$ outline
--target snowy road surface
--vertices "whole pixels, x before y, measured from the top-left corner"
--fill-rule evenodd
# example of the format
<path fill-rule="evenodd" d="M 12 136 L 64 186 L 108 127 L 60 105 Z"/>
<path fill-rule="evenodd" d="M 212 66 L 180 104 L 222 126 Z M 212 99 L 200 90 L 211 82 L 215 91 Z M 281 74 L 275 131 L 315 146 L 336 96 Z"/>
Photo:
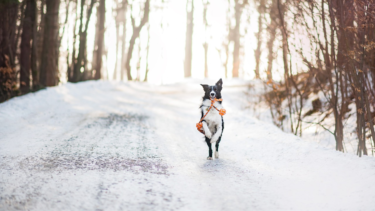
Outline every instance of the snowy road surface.
<path fill-rule="evenodd" d="M 375 210 L 375 159 L 371 157 L 360 158 L 321 147 L 317 143 L 304 141 L 299 138 L 281 131 L 274 126 L 254 119 L 242 108 L 242 88 L 224 81 L 223 104 L 227 110 L 224 133 L 220 148 L 220 159 L 207 161 L 208 149 L 195 125 L 200 116 L 198 107 L 203 93 L 198 83 L 187 83 L 161 87 L 135 83 L 119 83 L 102 81 L 63 85 L 13 99 L 0 105 L 0 210 L 278 210 Z"/>

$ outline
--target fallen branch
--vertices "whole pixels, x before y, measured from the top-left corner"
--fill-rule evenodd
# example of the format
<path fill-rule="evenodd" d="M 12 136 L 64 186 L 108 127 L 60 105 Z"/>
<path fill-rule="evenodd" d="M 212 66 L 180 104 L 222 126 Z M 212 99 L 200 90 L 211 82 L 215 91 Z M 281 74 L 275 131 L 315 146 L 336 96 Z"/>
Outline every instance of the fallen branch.
<path fill-rule="evenodd" d="M 327 131 L 333 135 L 334 135 L 334 133 L 319 122 L 318 123 L 312 122 L 304 122 L 303 120 L 304 123 L 315 124 L 320 126 Z"/>

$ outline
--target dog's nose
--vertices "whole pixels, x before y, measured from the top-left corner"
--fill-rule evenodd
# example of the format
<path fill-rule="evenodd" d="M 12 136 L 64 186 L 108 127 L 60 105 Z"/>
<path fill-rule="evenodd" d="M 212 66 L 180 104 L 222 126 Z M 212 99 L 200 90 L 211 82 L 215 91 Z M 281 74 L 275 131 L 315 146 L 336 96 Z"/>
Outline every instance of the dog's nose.
<path fill-rule="evenodd" d="M 215 96 L 215 93 L 211 93 L 211 96 Z"/>

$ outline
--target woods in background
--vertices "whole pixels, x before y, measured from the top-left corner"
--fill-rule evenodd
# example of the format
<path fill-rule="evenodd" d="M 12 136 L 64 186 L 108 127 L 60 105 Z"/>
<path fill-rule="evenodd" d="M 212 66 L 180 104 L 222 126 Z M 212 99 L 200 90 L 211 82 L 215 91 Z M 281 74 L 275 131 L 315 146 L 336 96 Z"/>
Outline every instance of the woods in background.
<path fill-rule="evenodd" d="M 99 0 L 5 0 L 0 2 L 0 21 L 5 24 L 0 25 L 0 41 L 0 102 L 11 97 L 37 90 L 50 86 L 55 86 L 62 82 L 76 82 L 102 79 L 147 81 L 150 68 L 149 59 L 155 54 L 150 54 L 152 47 L 152 42 L 150 42 L 152 27 L 149 21 L 151 15 L 168 8 L 171 2 L 164 0 L 115 0 L 111 1 Z M 225 15 L 226 19 L 223 30 L 224 36 L 221 46 L 210 45 L 210 41 L 216 35 L 211 31 L 212 21 L 208 16 L 213 10 L 211 6 L 211 0 L 186 0 L 186 18 L 181 25 L 186 25 L 184 52 L 184 57 L 181 62 L 185 77 L 192 77 L 193 59 L 196 51 L 204 51 L 204 58 L 203 75 L 209 78 L 209 66 L 213 51 L 217 51 L 220 65 L 225 69 L 225 77 L 243 77 L 242 60 L 245 60 L 243 51 L 244 29 L 245 28 L 243 10 L 249 11 L 249 1 L 245 0 L 222 1 L 227 11 Z M 114 70 L 109 72 L 107 67 L 103 68 L 103 64 L 108 62 L 108 47 L 105 41 L 107 26 L 108 14 L 112 15 L 116 30 L 116 48 Z M 194 46 L 199 42 L 194 40 L 197 17 L 194 7 L 198 4 L 203 7 L 204 41 L 200 45 L 204 47 L 196 50 Z M 159 23 L 162 30 L 168 30 L 168 21 L 162 16 Z M 92 24 L 96 25 L 94 33 L 89 34 Z M 142 34 L 147 34 L 146 40 Z M 163 46 L 160 50 L 163 56 Z M 249 23 L 245 23 L 247 28 Z"/>
<path fill-rule="evenodd" d="M 65 74 L 69 83 L 102 78 L 103 57 L 106 52 L 104 40 L 106 28 L 105 24 L 107 8 L 105 0 L 26 0 L 21 1 L 15 0 L 5 0 L 0 2 L 0 21 L 5 24 L 0 24 L 0 102 L 15 96 L 38 90 L 45 87 L 57 85 Z M 121 71 L 120 75 L 123 80 L 125 70 L 128 80 L 132 80 L 130 62 L 135 44 L 141 30 L 148 22 L 150 7 L 150 0 L 143 2 L 143 14 L 140 23 L 136 24 L 139 17 L 134 17 L 131 13 L 132 36 L 127 49 L 125 36 L 126 32 L 126 11 L 130 8 L 137 6 L 139 2 L 135 1 L 129 2 L 125 0 L 116 2 L 116 24 L 122 24 Z M 66 70 L 59 70 L 59 61 L 61 57 L 61 43 L 66 30 L 73 24 L 73 40 L 72 45 L 67 47 L 66 64 Z M 88 33 L 90 21 L 94 21 L 92 15 L 96 11 L 96 30 L 94 43 L 88 43 Z M 88 58 L 87 45 L 95 45 L 92 59 Z M 73 23 L 68 21 L 70 16 L 76 16 Z M 119 38 L 117 44 L 121 43 Z"/>

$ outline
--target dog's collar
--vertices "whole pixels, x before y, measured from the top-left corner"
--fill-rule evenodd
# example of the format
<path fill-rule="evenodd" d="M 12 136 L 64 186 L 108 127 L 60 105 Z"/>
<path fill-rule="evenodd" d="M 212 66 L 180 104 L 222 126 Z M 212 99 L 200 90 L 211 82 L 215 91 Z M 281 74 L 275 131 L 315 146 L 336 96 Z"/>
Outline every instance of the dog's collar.
<path fill-rule="evenodd" d="M 222 101 L 222 98 L 218 99 L 216 98 L 212 99 L 213 98 L 210 99 L 212 103 L 213 100 L 214 102 L 221 101 Z"/>
<path fill-rule="evenodd" d="M 223 100 L 221 97 L 220 99 L 214 98 L 205 98 L 207 99 L 203 99 L 205 100 L 203 101 L 208 100 L 212 103 L 218 102 L 222 102 Z"/>

